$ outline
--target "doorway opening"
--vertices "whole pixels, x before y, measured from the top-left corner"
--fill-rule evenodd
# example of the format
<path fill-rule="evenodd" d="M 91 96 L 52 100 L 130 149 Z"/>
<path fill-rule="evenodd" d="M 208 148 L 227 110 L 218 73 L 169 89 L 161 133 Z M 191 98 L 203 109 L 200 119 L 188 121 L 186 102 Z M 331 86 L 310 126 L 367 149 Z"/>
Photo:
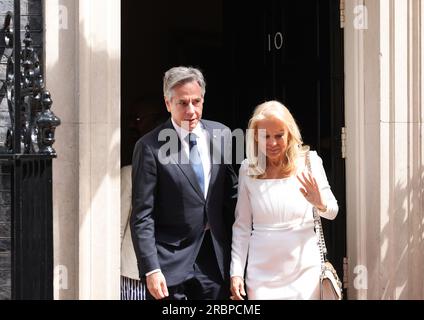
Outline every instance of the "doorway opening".
<path fill-rule="evenodd" d="M 346 250 L 345 164 L 341 154 L 342 144 L 341 133 L 344 126 L 344 100 L 343 31 L 340 27 L 339 0 L 314 0 L 307 3 L 293 1 L 267 0 L 257 3 L 249 3 L 241 1 L 206 0 L 201 3 L 191 0 L 176 2 L 168 0 L 159 0 L 152 2 L 122 2 L 122 80 L 121 165 L 129 165 L 135 143 L 140 136 L 168 118 L 162 95 L 162 76 L 171 66 L 188 65 L 199 67 L 204 73 L 207 83 L 203 118 L 223 122 L 233 130 L 239 128 L 244 130 L 255 106 L 267 100 L 277 99 L 285 104 L 293 114 L 298 123 L 305 143 L 318 152 L 323 160 L 328 179 L 339 205 L 339 216 L 332 222 L 323 221 L 329 258 L 335 266 L 339 275 L 343 275 L 343 265 Z"/>
<path fill-rule="evenodd" d="M 147 132 L 169 117 L 163 100 L 162 85 L 162 78 L 165 71 L 174 66 L 183 65 L 189 65 L 201 69 L 205 76 L 207 83 L 203 117 L 226 123 L 225 109 L 218 107 L 223 104 L 222 93 L 225 89 L 225 84 L 221 79 L 227 76 L 223 66 L 225 48 L 223 38 L 223 1 L 215 0 L 198 1 L 190 0 L 179 2 L 165 0 L 141 2 L 122 1 L 122 113 L 121 120 L 122 134 L 121 165 L 127 165 L 131 163 L 132 151 L 135 143 L 142 134 Z"/>

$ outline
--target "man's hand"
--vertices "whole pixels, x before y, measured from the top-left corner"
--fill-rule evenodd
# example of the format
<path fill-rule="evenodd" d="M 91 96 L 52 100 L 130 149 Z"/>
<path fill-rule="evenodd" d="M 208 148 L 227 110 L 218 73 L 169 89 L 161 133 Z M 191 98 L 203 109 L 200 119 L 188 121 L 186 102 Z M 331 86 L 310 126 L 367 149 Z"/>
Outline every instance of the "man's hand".
<path fill-rule="evenodd" d="M 242 277 L 237 276 L 233 276 L 232 278 L 231 276 L 231 292 L 232 296 L 230 298 L 233 300 L 243 300 L 245 299 L 241 296 L 246 296 L 245 290 L 244 287 L 244 281 Z"/>
<path fill-rule="evenodd" d="M 160 271 L 154 273 L 147 276 L 146 279 L 147 287 L 151 295 L 157 300 L 165 298 L 169 296 L 165 278 L 161 271 L 160 273 Z"/>

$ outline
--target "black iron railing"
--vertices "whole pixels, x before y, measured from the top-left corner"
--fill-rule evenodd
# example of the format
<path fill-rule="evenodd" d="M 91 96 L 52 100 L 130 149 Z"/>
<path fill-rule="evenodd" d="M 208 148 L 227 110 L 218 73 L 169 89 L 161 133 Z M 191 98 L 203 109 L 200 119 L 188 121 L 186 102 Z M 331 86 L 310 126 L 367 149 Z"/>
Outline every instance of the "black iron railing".
<path fill-rule="evenodd" d="M 14 0 L 14 10 L 6 14 L 4 23 L 5 49 L 2 59 L 7 58 L 6 83 L 7 104 L 10 116 L 10 123 L 4 145 L 0 149 L 0 161 L 1 171 L 10 174 L 11 201 L 11 299 L 53 299 L 53 234 L 52 211 L 52 159 L 56 157 L 56 153 L 52 146 L 55 140 L 55 129 L 60 123 L 60 119 L 51 111 L 52 101 L 50 94 L 46 89 L 39 58 L 32 44 L 30 25 L 24 27 L 25 35 L 21 42 L 21 0 Z"/>

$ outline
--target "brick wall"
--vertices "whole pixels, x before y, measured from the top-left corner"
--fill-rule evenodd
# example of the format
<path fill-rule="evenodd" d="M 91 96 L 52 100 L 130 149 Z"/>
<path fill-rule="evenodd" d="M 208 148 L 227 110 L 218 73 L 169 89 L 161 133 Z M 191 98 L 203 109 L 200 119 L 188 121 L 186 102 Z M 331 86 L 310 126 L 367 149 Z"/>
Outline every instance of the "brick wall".
<path fill-rule="evenodd" d="M 0 300 L 11 299 L 12 294 L 11 283 L 11 220 L 11 169 L 7 162 L 0 162 Z M 29 23 L 34 47 L 37 51 L 43 66 L 43 31 L 42 4 L 42 0 L 21 0 L 21 30 L 24 30 L 25 25 Z M 7 63 L 7 50 L 5 50 L 4 31 L 0 29 L 0 154 L 5 152 L 4 146 L 7 130 L 10 124 L 9 110 L 5 96 L 5 87 L 4 83 Z M 13 10 L 13 0 L 0 0 L 0 25 L 2 29 L 6 13 Z M 24 31 L 21 31 L 21 38 L 24 39 Z"/>

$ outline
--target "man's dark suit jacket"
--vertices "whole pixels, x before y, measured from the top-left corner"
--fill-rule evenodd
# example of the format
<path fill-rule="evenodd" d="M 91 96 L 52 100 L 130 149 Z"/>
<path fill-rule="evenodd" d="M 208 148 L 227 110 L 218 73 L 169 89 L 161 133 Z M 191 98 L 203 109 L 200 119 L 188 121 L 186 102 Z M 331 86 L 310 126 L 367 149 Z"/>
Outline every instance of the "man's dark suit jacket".
<path fill-rule="evenodd" d="M 180 139 L 175 140 L 172 148 L 167 147 L 171 145 L 172 137 L 160 142 L 159 136 L 171 133 L 174 138 L 178 136 L 170 119 L 144 136 L 136 143 L 133 156 L 131 232 L 137 258 L 140 277 L 155 269 L 161 269 L 169 286 L 180 284 L 189 276 L 202 242 L 206 221 L 209 223 L 216 259 L 224 281 L 228 281 L 232 238 L 231 233 L 237 194 L 237 177 L 231 164 L 224 164 L 224 148 L 231 148 L 231 133 L 228 128 L 219 123 L 201 119 L 204 129 L 209 133 L 211 149 L 217 163 L 211 163 L 211 175 L 208 193 L 205 199 L 185 153 L 181 151 Z M 225 138 L 217 133 L 224 129 Z"/>

